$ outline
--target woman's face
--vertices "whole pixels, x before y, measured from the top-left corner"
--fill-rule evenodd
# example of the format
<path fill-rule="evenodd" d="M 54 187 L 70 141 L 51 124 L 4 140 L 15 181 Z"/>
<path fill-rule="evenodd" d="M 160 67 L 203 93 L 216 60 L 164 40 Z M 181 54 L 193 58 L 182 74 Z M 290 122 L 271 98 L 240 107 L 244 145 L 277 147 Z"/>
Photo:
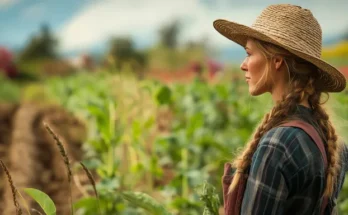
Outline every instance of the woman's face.
<path fill-rule="evenodd" d="M 269 92 L 270 90 L 265 83 L 259 82 L 262 76 L 263 76 L 267 69 L 267 60 L 261 51 L 257 46 L 253 40 L 248 40 L 245 48 L 247 55 L 240 67 L 245 73 L 246 82 L 248 83 L 249 87 L 249 93 L 254 96 L 260 95 L 266 92 Z"/>

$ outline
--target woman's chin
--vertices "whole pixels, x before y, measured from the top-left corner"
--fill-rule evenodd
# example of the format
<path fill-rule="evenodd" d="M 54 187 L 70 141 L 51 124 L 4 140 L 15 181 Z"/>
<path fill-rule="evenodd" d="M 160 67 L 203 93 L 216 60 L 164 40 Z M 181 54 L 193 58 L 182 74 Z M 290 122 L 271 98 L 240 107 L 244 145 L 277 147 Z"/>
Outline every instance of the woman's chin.
<path fill-rule="evenodd" d="M 249 94 L 252 96 L 258 96 L 264 93 L 264 92 L 253 88 L 249 88 Z"/>

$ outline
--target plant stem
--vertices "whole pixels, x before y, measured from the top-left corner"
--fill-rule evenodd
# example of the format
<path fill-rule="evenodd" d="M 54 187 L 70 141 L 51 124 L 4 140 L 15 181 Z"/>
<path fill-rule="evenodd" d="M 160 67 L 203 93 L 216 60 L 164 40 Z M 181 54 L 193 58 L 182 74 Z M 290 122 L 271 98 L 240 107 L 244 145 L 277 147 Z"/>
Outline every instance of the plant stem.
<path fill-rule="evenodd" d="M 27 201 L 25 200 L 21 193 L 17 190 L 17 192 L 20 197 L 22 201 L 25 206 L 25 208 L 27 211 L 29 215 L 31 215 Z"/>
<path fill-rule="evenodd" d="M 181 152 L 182 156 L 183 170 L 182 187 L 182 196 L 183 198 L 187 198 L 188 196 L 188 180 L 187 176 L 188 162 L 188 152 L 187 148 L 183 148 Z"/>
<path fill-rule="evenodd" d="M 71 182 L 69 182 L 69 187 L 70 199 L 71 211 L 71 215 L 74 215 L 74 210 L 72 198 L 72 191 Z"/>

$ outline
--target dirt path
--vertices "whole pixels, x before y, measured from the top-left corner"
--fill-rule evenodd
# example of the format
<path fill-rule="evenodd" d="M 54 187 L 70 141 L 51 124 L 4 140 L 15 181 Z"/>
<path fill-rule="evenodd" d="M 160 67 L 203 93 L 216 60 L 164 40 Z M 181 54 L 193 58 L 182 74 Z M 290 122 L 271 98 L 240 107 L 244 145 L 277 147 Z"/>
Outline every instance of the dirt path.
<path fill-rule="evenodd" d="M 10 145 L 11 139 L 11 133 L 13 125 L 12 120 L 13 116 L 15 113 L 18 107 L 16 105 L 4 104 L 0 104 L 0 159 L 5 163 L 9 163 L 8 149 Z M 4 194 L 4 189 L 7 184 L 7 180 L 4 176 L 4 172 L 0 170 L 0 194 Z M 2 204 L 0 204 L 0 211 L 4 210 L 3 198 L 0 195 L 0 200 Z"/>
<path fill-rule="evenodd" d="M 19 189 L 26 187 L 33 187 L 41 190 L 48 194 L 53 200 L 57 207 L 57 214 L 70 214 L 69 195 L 69 187 L 67 182 L 66 171 L 62 158 L 51 136 L 49 136 L 43 125 L 44 121 L 49 124 L 65 143 L 65 147 L 70 158 L 71 162 L 82 160 L 82 153 L 81 146 L 86 134 L 84 125 L 70 114 L 58 107 L 40 107 L 30 104 L 24 104 L 19 107 L 12 105 L 0 105 L 1 114 L 0 117 L 0 158 L 8 167 L 16 187 Z M 13 203 L 10 187 L 2 171 L 0 171 L 0 196 L 1 200 L 0 209 L 0 214 L 15 214 L 15 209 Z M 81 196 L 81 192 L 73 185 L 73 195 L 74 199 Z M 26 197 L 31 208 L 39 209 L 40 208 Z"/>

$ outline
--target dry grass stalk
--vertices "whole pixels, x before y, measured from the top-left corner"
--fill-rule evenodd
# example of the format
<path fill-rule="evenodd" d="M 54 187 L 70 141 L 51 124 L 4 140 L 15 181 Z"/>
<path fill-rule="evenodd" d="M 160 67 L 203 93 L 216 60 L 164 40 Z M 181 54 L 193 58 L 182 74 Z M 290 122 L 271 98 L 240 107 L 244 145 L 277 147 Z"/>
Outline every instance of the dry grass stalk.
<path fill-rule="evenodd" d="M 80 163 L 81 165 L 89 179 L 89 180 L 93 187 L 94 191 L 97 201 L 98 208 L 100 215 L 101 213 L 101 211 L 99 203 L 99 198 L 98 193 L 96 188 L 96 184 L 92 174 L 85 165 L 81 162 Z"/>
<path fill-rule="evenodd" d="M 72 190 L 71 186 L 72 170 L 71 172 L 69 157 L 68 157 L 63 145 L 62 141 L 59 138 L 50 127 L 47 123 L 44 123 L 44 125 L 46 129 L 51 135 L 55 141 L 59 149 L 61 156 L 62 156 L 67 170 L 69 187 L 70 198 L 71 212 L 72 215 L 74 214 L 74 212 L 72 200 Z"/>
<path fill-rule="evenodd" d="M 97 194 L 96 184 L 92 174 L 91 173 L 85 165 L 81 162 L 80 163 L 81 165 L 89 179 L 89 180 L 93 187 L 96 197 L 98 198 L 98 192 Z"/>
<path fill-rule="evenodd" d="M 59 149 L 60 153 L 62 156 L 68 173 L 68 177 L 69 183 L 71 182 L 72 172 L 70 166 L 70 162 L 61 140 L 59 138 L 50 127 L 47 123 L 44 123 L 44 125 L 47 131 L 51 134 L 55 141 Z"/>
<path fill-rule="evenodd" d="M 18 191 L 17 190 L 13 183 L 12 178 L 6 166 L 3 162 L 4 161 L 0 160 L 1 164 L 1 165 L 7 176 L 8 180 L 8 181 L 10 184 L 11 189 L 12 191 L 14 204 L 16 208 L 16 213 L 17 215 L 21 215 L 22 213 L 21 207 L 20 206 L 17 200 L 16 195 Z"/>

